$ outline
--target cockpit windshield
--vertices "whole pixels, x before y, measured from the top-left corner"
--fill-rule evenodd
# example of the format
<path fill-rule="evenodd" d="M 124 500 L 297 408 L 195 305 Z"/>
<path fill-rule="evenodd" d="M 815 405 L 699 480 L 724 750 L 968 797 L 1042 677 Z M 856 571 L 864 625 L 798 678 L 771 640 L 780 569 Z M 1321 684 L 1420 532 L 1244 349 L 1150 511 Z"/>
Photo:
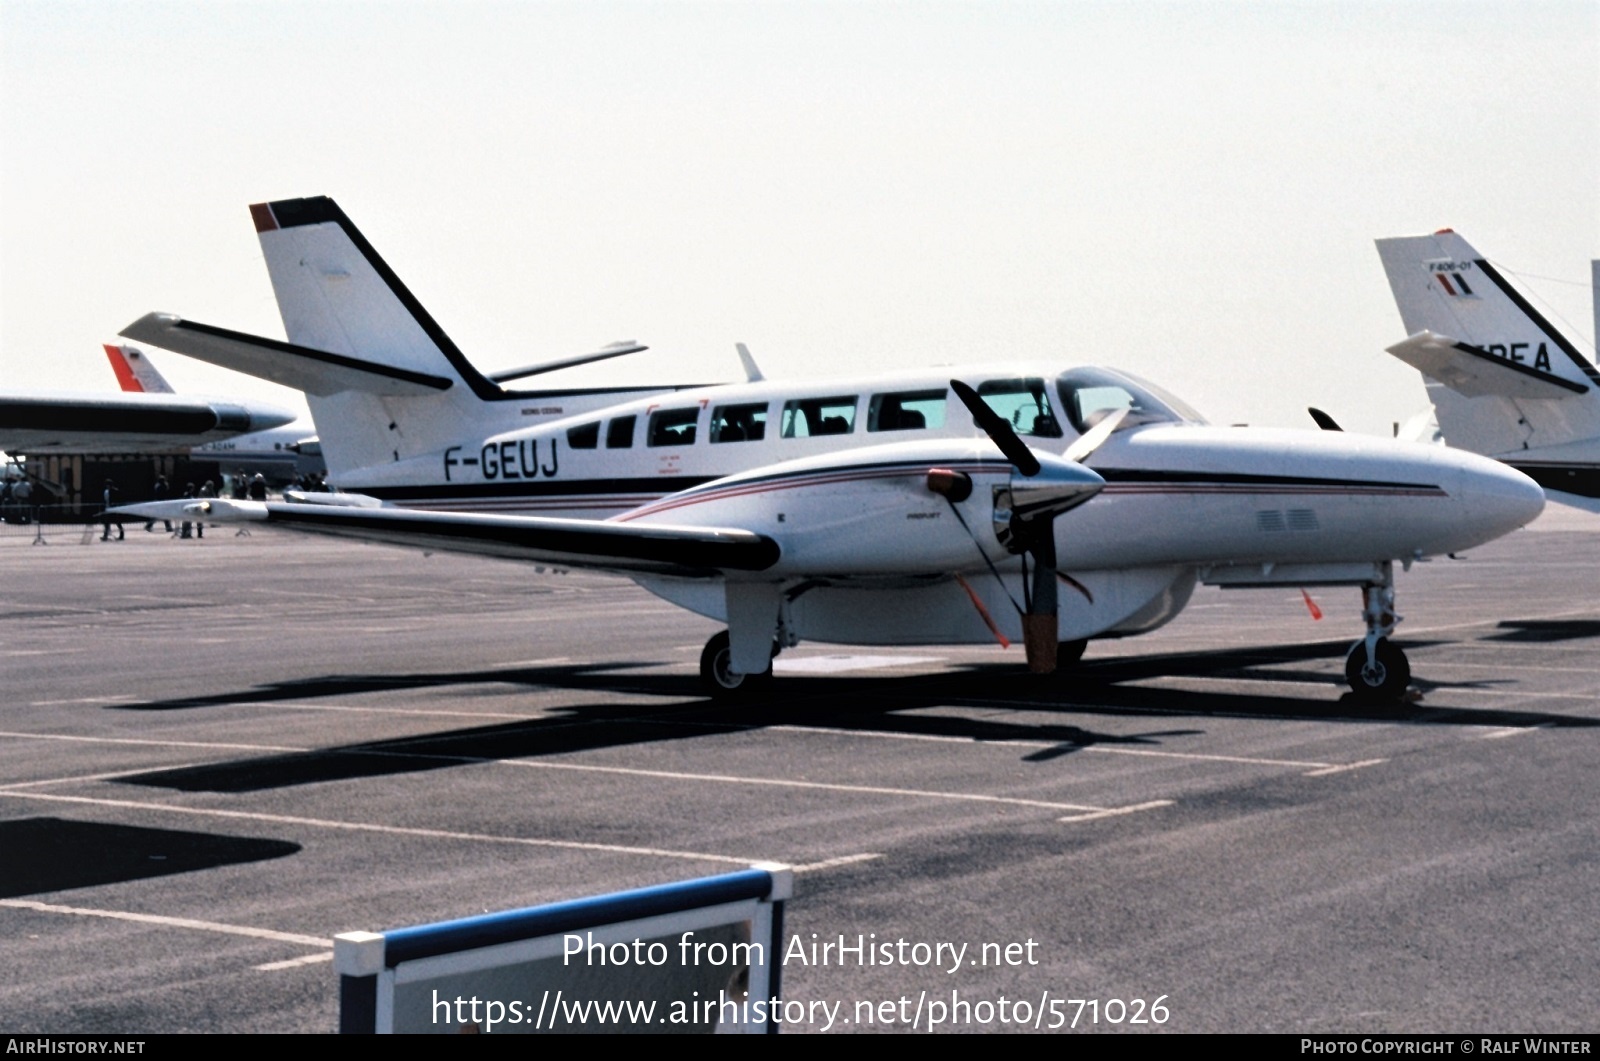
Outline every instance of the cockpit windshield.
<path fill-rule="evenodd" d="M 1154 385 L 1119 372 L 1098 368 L 1080 368 L 1067 371 L 1058 377 L 1057 385 L 1064 417 L 1081 436 L 1107 415 L 1121 409 L 1130 409 L 1125 425 L 1152 423 L 1205 423 L 1204 418 L 1185 403 Z"/>

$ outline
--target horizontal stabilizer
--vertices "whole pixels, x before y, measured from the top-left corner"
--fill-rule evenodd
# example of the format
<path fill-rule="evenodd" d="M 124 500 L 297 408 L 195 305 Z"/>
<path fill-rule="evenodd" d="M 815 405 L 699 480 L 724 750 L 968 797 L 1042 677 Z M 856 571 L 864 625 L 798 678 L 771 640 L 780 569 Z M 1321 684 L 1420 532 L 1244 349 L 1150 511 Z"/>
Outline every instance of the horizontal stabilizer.
<path fill-rule="evenodd" d="M 151 313 L 139 319 L 120 332 L 123 336 L 323 397 L 349 390 L 388 396 L 413 396 L 435 394 L 451 388 L 452 379 L 319 350 L 185 320 L 170 314 Z"/>
<path fill-rule="evenodd" d="M 596 362 L 647 350 L 647 346 L 636 342 L 624 341 L 609 345 L 597 351 L 519 368 L 503 370 L 487 374 L 487 378 L 496 383 L 502 383 L 556 371 L 562 369 Z"/>
<path fill-rule="evenodd" d="M 1466 397 L 1498 396 L 1511 398 L 1558 399 L 1589 392 L 1588 386 L 1454 339 L 1425 330 L 1387 348 L 1388 352 L 1426 375 Z"/>
<path fill-rule="evenodd" d="M 776 564 L 780 557 L 779 545 L 768 537 L 744 530 L 621 523 L 539 517 L 437 512 L 392 508 L 380 509 L 217 499 L 185 499 L 131 505 L 114 512 L 130 519 L 201 519 L 223 523 L 264 523 L 296 530 L 441 551 L 463 552 L 577 568 L 686 577 L 710 577 L 730 571 L 760 572 Z"/>

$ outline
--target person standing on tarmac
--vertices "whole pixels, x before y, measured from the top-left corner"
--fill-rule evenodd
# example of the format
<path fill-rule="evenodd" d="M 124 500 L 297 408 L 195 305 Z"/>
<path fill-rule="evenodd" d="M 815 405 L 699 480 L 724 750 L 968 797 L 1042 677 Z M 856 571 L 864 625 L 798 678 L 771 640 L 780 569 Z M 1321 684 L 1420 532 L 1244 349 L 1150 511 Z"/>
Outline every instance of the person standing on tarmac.
<path fill-rule="evenodd" d="M 118 490 L 113 480 L 106 479 L 103 493 L 103 511 L 102 515 L 103 531 L 101 541 L 109 541 L 113 519 L 109 513 L 116 505 L 116 497 Z M 117 540 L 125 540 L 125 529 L 119 520 L 116 524 L 118 533 Z"/>
<path fill-rule="evenodd" d="M 170 498 L 170 486 L 164 475 L 158 475 L 151 491 L 151 500 L 156 501 L 164 501 Z M 145 528 L 146 532 L 152 531 L 155 519 L 147 520 Z M 163 520 L 166 532 L 171 533 L 173 529 L 170 520 Z"/>

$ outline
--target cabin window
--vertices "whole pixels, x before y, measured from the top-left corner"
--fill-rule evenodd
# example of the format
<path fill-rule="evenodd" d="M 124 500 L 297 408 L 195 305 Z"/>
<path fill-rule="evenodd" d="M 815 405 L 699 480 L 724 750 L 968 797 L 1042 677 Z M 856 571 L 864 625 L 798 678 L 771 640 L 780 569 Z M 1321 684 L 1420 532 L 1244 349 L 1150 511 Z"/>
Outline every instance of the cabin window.
<path fill-rule="evenodd" d="M 782 437 L 787 438 L 848 434 L 852 432 L 858 399 L 855 395 L 795 400 L 785 404 L 782 420 Z"/>
<path fill-rule="evenodd" d="M 685 446 L 694 444 L 696 427 L 700 409 L 696 408 L 662 410 L 652 414 L 649 421 L 648 436 L 648 446 L 655 447 Z"/>
<path fill-rule="evenodd" d="M 947 391 L 943 389 L 879 394 L 872 397 L 869 404 L 868 432 L 943 428 Z"/>
<path fill-rule="evenodd" d="M 600 423 L 596 421 L 569 429 L 567 435 L 569 447 L 573 449 L 596 449 L 598 444 Z"/>
<path fill-rule="evenodd" d="M 606 448 L 611 449 L 618 448 L 622 449 L 631 448 L 633 444 L 636 421 L 636 416 L 629 415 L 612 419 L 608 426 L 606 440 Z"/>
<path fill-rule="evenodd" d="M 1009 422 L 1018 435 L 1051 438 L 1062 437 L 1063 431 L 1051 407 L 1049 393 L 1043 380 L 1036 378 L 1015 378 L 985 381 L 976 388 L 979 395 L 994 412 Z"/>
<path fill-rule="evenodd" d="M 712 412 L 709 430 L 711 443 L 755 441 L 764 439 L 767 403 L 715 406 Z"/>

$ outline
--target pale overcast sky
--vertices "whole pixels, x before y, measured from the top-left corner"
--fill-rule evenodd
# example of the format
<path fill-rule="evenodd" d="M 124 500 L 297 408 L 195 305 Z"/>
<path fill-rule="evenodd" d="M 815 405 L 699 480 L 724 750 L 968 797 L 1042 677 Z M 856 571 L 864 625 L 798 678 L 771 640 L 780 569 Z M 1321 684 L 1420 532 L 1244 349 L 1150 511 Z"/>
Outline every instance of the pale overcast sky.
<path fill-rule="evenodd" d="M 566 378 L 638 383 L 737 378 L 733 342 L 745 341 L 772 378 L 1028 356 L 1123 367 L 1164 385 L 1217 421 L 1310 427 L 1304 406 L 1318 404 L 1351 428 L 1382 433 L 1427 404 L 1418 378 L 1381 350 L 1404 336 L 1371 240 L 1452 226 L 1509 271 L 1590 351 L 1589 259 L 1600 254 L 1600 4 L 1523 2 L 709 3 L 169 3 L 0 0 L 0 388 L 112 388 L 99 344 L 151 309 L 267 336 L 283 334 L 246 207 L 253 200 L 332 195 L 477 365 L 494 370 L 637 338 L 653 350 Z M 180 389 L 284 398 L 274 387 L 159 351 L 155 361 Z"/>

